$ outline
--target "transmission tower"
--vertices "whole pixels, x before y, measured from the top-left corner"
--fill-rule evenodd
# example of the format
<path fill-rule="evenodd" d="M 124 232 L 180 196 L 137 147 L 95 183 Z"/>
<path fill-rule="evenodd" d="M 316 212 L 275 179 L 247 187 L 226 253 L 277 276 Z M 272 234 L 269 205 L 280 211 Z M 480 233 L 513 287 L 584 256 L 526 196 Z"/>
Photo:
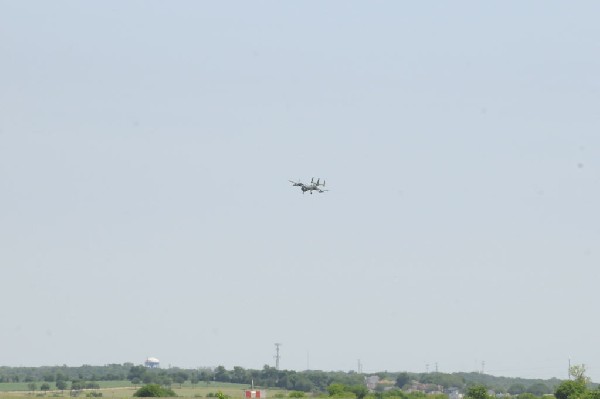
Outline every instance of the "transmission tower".
<path fill-rule="evenodd" d="M 276 351 L 275 359 L 276 361 L 276 367 L 275 365 L 276 370 L 279 370 L 280 354 L 280 350 L 279 349 L 282 344 L 280 343 L 275 343 Z"/>

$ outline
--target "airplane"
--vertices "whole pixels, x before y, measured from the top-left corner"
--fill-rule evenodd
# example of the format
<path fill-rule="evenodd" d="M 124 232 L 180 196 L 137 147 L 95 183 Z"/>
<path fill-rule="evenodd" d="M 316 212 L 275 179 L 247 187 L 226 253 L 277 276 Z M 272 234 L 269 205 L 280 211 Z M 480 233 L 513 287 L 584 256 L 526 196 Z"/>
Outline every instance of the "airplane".
<path fill-rule="evenodd" d="M 297 182 L 290 180 L 289 181 L 293 186 L 297 186 L 301 188 L 303 194 L 307 191 L 309 191 L 312 196 L 313 192 L 313 191 L 317 191 L 320 193 L 322 193 L 329 190 L 319 188 L 320 186 L 323 187 L 325 186 L 325 179 L 322 184 L 321 182 L 320 184 L 320 179 L 319 177 L 315 183 L 314 178 L 315 177 L 313 177 L 310 184 L 305 184 L 299 181 Z"/>

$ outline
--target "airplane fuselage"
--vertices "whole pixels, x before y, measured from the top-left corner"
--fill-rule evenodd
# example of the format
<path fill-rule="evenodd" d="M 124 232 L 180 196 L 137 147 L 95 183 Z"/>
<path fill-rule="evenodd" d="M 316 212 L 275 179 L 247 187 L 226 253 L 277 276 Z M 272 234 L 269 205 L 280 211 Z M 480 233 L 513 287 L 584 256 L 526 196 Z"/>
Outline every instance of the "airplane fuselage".
<path fill-rule="evenodd" d="M 312 195 L 312 191 L 314 191 L 319 190 L 318 186 L 314 184 L 309 184 L 311 185 L 303 185 L 301 188 L 303 192 L 310 191 Z"/>

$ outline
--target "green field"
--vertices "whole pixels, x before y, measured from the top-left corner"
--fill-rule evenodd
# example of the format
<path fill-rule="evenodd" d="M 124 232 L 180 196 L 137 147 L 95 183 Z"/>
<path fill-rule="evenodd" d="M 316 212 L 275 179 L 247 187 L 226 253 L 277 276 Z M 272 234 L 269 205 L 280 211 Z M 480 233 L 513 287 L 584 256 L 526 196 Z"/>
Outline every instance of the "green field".
<path fill-rule="evenodd" d="M 249 387 L 244 384 L 218 383 L 200 383 L 193 385 L 188 382 L 180 386 L 174 383 L 171 388 L 175 391 L 178 397 L 197 398 L 206 398 L 211 393 L 215 393 L 220 391 L 234 399 L 240 399 L 244 398 L 243 391 Z M 0 383 L 0 399 L 31 397 L 31 398 L 42 397 L 48 398 L 59 397 L 70 398 L 70 390 L 61 391 L 53 390 L 44 393 L 39 390 L 40 383 L 38 381 L 36 391 L 32 392 L 28 390 L 28 383 Z M 86 398 L 86 393 L 93 392 L 101 392 L 103 398 L 131 398 L 136 390 L 140 386 L 134 386 L 128 381 L 97 381 L 101 389 L 84 390 L 79 396 L 79 398 Z M 276 394 L 285 394 L 286 391 L 279 389 L 268 389 L 268 398 L 274 398 Z M 50 384 L 52 388 L 55 384 Z"/>

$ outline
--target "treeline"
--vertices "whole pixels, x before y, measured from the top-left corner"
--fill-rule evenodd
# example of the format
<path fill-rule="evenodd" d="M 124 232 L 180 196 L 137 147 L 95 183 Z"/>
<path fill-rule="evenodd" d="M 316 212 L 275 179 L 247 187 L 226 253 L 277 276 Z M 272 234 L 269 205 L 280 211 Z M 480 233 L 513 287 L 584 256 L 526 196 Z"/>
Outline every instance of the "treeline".
<path fill-rule="evenodd" d="M 281 370 L 265 365 L 262 370 L 246 369 L 236 366 L 229 370 L 222 366 L 211 369 L 188 370 L 180 369 L 150 369 L 143 366 L 135 366 L 131 367 L 127 377 L 133 384 L 146 384 L 155 383 L 168 386 L 172 383 L 181 384 L 189 380 L 193 385 L 202 382 L 209 384 L 213 382 L 245 384 L 263 387 L 275 387 L 290 390 L 306 392 L 317 391 L 325 391 L 333 382 L 348 385 L 364 384 L 364 376 L 357 373 L 312 371 L 297 372 L 292 370 Z"/>
<path fill-rule="evenodd" d="M 84 365 L 79 367 L 59 366 L 25 367 L 0 367 L 0 382 L 48 382 L 48 383 L 60 381 L 110 381 L 125 380 L 130 369 L 134 366 L 132 362 L 122 364 L 112 364 L 101 366 Z"/>
<path fill-rule="evenodd" d="M 245 384 L 263 387 L 276 387 L 292 391 L 311 392 L 326 392 L 331 384 L 341 384 L 345 386 L 365 385 L 365 375 L 354 372 L 339 372 L 278 370 L 267 365 L 258 370 L 236 366 L 229 370 L 222 366 L 214 368 L 186 369 L 178 368 L 152 369 L 130 363 L 99 366 L 84 365 L 79 367 L 57 366 L 33 367 L 0 367 L 0 382 L 40 382 L 55 386 L 59 389 L 67 389 L 71 387 L 90 386 L 96 381 L 130 380 L 132 384 L 159 384 L 165 386 L 187 383 L 196 384 L 200 382 L 208 384 L 216 382 Z M 534 380 L 518 378 L 497 377 L 479 373 L 402 373 L 381 372 L 369 374 L 380 377 L 380 383 L 375 390 L 382 391 L 392 388 L 406 388 L 415 383 L 437 386 L 443 390 L 454 388 L 464 392 L 468 387 L 476 384 L 483 385 L 499 393 L 519 394 L 528 392 L 540 396 L 547 393 L 552 393 L 561 381 L 557 379 L 545 380 Z"/>
<path fill-rule="evenodd" d="M 357 373 L 312 371 L 299 372 L 288 370 L 281 370 L 265 365 L 261 370 L 246 369 L 236 366 L 229 370 L 222 366 L 214 368 L 190 369 L 175 368 L 163 369 L 153 369 L 129 363 L 100 366 L 85 365 L 80 367 L 56 366 L 32 367 L 0 367 L 0 383 L 13 383 L 17 382 L 38 383 L 44 383 L 51 385 L 49 389 L 77 389 L 95 386 L 92 382 L 105 381 L 129 380 L 133 385 L 144 384 L 159 384 L 165 386 L 189 382 L 195 384 L 202 382 L 209 384 L 217 382 L 222 383 L 234 383 L 268 387 L 274 387 L 305 392 L 316 391 L 326 391 L 327 387 L 333 383 L 339 383 L 349 385 L 364 384 L 364 376 Z"/>
<path fill-rule="evenodd" d="M 531 393 L 538 396 L 552 393 L 557 386 L 561 383 L 561 380 L 555 378 L 547 380 L 537 379 L 529 379 L 506 377 L 499 377 L 476 372 L 468 373 L 461 372 L 455 373 L 440 373 L 436 372 L 426 373 L 411 373 L 403 372 L 396 375 L 396 386 L 401 388 L 411 381 L 416 381 L 423 384 L 439 385 L 445 389 L 453 388 L 457 388 L 462 391 L 471 386 L 476 385 L 482 385 L 498 393 L 508 393 L 512 395 L 517 395 L 523 393 Z"/>

